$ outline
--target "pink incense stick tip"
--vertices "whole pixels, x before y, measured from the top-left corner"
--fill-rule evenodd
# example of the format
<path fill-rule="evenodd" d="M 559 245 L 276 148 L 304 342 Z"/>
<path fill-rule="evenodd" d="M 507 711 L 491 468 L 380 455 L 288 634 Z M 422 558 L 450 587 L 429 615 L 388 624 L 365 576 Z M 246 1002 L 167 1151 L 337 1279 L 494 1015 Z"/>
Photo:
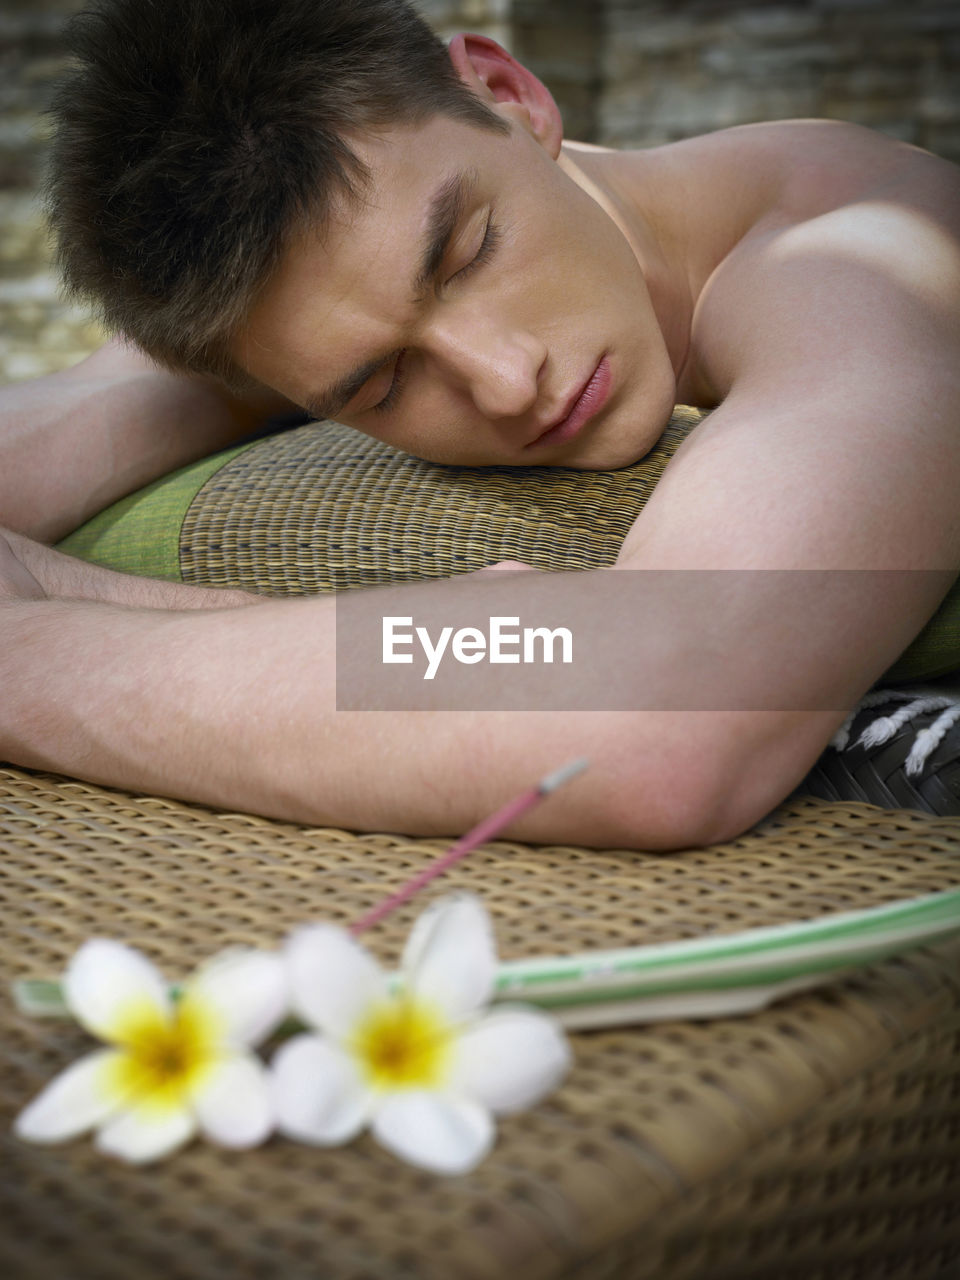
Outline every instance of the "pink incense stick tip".
<path fill-rule="evenodd" d="M 549 794 L 585 770 L 590 765 L 587 757 L 581 757 L 565 765 L 543 778 L 536 787 L 541 794 Z"/>
<path fill-rule="evenodd" d="M 480 845 L 494 838 L 514 821 L 552 792 L 585 769 L 589 763 L 586 758 L 579 758 L 546 776 L 537 784 L 514 798 L 462 836 L 447 852 L 418 875 L 404 884 L 399 891 L 352 924 L 350 931 L 354 936 L 375 924 Z"/>

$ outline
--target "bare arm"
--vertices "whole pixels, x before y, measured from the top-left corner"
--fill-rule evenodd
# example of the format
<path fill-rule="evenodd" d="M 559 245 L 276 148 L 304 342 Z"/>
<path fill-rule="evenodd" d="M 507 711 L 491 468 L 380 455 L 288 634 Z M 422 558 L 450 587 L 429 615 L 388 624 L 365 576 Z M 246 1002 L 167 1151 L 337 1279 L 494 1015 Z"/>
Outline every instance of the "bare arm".
<path fill-rule="evenodd" d="M 758 608 L 757 592 L 711 588 L 712 601 L 674 589 L 676 574 L 603 571 L 571 576 L 585 594 L 598 577 L 618 578 L 619 614 L 597 619 L 602 629 L 617 631 L 618 651 L 608 674 L 627 710 L 579 710 L 345 711 L 337 707 L 337 674 L 358 637 L 354 628 L 336 633 L 342 598 L 276 600 L 234 609 L 154 610 L 92 602 L 37 599 L 25 590 L 0 608 L 0 676 L 5 692 L 0 729 L 0 757 L 126 788 L 312 823 L 419 834 L 449 834 L 464 830 L 517 789 L 575 756 L 590 756 L 591 771 L 515 828 L 518 838 L 607 846 L 675 848 L 731 837 L 770 810 L 812 764 L 847 708 L 908 640 L 913 619 L 933 610 L 937 585 L 909 578 L 898 598 L 833 585 L 825 609 L 821 593 L 795 588 L 788 574 L 775 574 L 772 608 Z M 391 588 L 385 611 L 421 619 L 432 595 L 454 619 L 462 580 Z M 568 575 L 505 574 L 495 583 L 470 583 L 481 616 L 524 614 L 524 604 L 507 587 L 531 592 L 530 580 Z M 703 707 L 689 696 L 705 665 L 717 667 Z M 775 666 L 772 703 L 758 709 L 755 697 Z M 640 591 L 636 609 L 624 607 L 630 593 Z M 645 707 L 643 682 L 658 698 Z M 715 710 L 712 696 L 720 687 L 725 698 Z"/>
<path fill-rule="evenodd" d="M 101 604 L 23 599 L 0 606 L 0 680 L 7 691 L 0 728 L 0 758 L 138 790 L 311 823 L 429 835 L 462 832 L 526 784 L 578 755 L 590 756 L 590 771 L 517 826 L 513 834 L 531 840 L 606 846 L 684 847 L 731 834 L 727 798 L 716 791 L 718 743 L 729 739 L 737 718 L 708 713 L 563 711 L 338 711 L 336 598 L 266 601 L 250 608 L 181 612 L 133 609 Z M 416 613 L 425 593 L 457 589 L 443 582 L 403 588 L 404 606 Z M 529 578 L 529 574 L 500 574 L 499 579 Z M 650 651 L 664 647 L 651 633 Z"/>
<path fill-rule="evenodd" d="M 176 582 L 139 577 L 115 571 L 68 556 L 11 530 L 0 529 L 0 597 L 19 594 L 25 582 L 24 574 L 30 575 L 37 598 L 83 600 L 160 609 L 222 608 L 258 602 L 264 598 L 244 591 L 202 587 Z"/>
<path fill-rule="evenodd" d="M 272 392 L 241 398 L 231 396 L 215 381 L 181 376 L 162 370 L 135 349 L 114 341 L 68 370 L 0 388 L 0 524 L 39 541 L 55 541 L 122 496 L 177 467 L 223 448 L 293 406 Z"/>
<path fill-rule="evenodd" d="M 56 540 L 117 499 L 173 469 L 226 446 L 294 406 L 270 391 L 236 398 L 211 379 L 183 377 L 161 369 L 134 348 L 114 340 L 71 369 L 0 388 L 0 537 L 16 558 L 4 557 L 7 567 L 20 563 L 45 595 L 167 608 L 224 607 L 248 602 L 255 597 L 236 591 L 218 591 L 120 574 L 58 553 L 44 543 Z"/>
<path fill-rule="evenodd" d="M 853 703 L 920 631 L 960 569 L 960 530 L 956 498 L 960 479 L 960 173 L 927 157 L 859 201 L 760 240 L 753 260 L 717 280 L 702 299 L 697 324 L 721 404 L 679 450 L 623 546 L 619 564 L 687 568 L 824 569 L 843 582 L 847 600 L 829 622 L 829 660 Z M 769 808 L 803 775 L 804 745 L 795 732 L 765 736 L 762 720 L 747 717 L 735 752 L 744 816 Z M 783 637 L 807 637 L 813 624 L 799 601 L 782 609 Z M 752 649 L 759 666 L 768 662 L 763 642 Z M 816 662 L 806 678 L 817 679 Z"/>

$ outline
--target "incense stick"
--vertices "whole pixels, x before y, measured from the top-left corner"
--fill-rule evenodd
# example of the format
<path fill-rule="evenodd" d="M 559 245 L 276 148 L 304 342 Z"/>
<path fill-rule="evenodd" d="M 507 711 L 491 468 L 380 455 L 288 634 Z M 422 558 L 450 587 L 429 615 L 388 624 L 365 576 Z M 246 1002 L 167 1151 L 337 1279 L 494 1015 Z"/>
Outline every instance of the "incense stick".
<path fill-rule="evenodd" d="M 354 936 L 378 923 L 388 914 L 400 906 L 434 879 L 443 874 L 464 857 L 482 844 L 492 839 L 510 824 L 587 767 L 588 760 L 580 758 L 547 775 L 538 783 L 510 801 L 465 834 L 442 856 L 422 872 L 402 886 L 400 890 L 350 926 L 350 931 Z"/>

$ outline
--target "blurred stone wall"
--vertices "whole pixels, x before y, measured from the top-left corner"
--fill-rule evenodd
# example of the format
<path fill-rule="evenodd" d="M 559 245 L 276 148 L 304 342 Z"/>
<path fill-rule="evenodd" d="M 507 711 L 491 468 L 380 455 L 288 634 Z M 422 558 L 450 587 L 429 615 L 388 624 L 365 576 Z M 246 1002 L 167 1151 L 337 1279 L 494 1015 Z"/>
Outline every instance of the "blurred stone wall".
<path fill-rule="evenodd" d="M 733 0 L 418 0 L 423 13 L 444 36 L 460 30 L 478 31 L 502 42 L 544 79 L 562 107 L 568 136 L 615 145 L 648 145 L 753 120 L 809 115 L 835 117 L 865 123 L 960 161 L 960 0 L 777 0 L 748 4 Z M 71 365 L 102 339 L 95 326 L 59 300 L 36 198 L 44 142 L 43 109 L 63 61 L 62 32 L 64 22 L 85 0 L 2 0 L 0 11 L 0 382 Z"/>
<path fill-rule="evenodd" d="M 417 7 L 439 33 L 447 38 L 458 32 L 468 31 L 485 35 L 510 48 L 512 39 L 512 12 L 517 0 L 413 0 Z"/>
<path fill-rule="evenodd" d="M 4 0 L 0 12 L 0 382 L 31 376 L 71 365 L 98 344 L 102 336 L 83 314 L 59 301 L 55 278 L 49 268 L 49 249 L 37 200 L 45 133 L 42 115 L 52 83 L 63 67 L 62 30 L 66 15 L 82 6 L 82 0 Z"/>
<path fill-rule="evenodd" d="M 750 121 L 805 116 L 830 117 L 862 123 L 960 162 L 960 0 L 808 0 L 804 2 L 743 3 L 736 0 L 685 0 L 678 4 L 656 0 L 605 0 L 604 50 L 597 140 L 616 146 L 658 143 Z"/>

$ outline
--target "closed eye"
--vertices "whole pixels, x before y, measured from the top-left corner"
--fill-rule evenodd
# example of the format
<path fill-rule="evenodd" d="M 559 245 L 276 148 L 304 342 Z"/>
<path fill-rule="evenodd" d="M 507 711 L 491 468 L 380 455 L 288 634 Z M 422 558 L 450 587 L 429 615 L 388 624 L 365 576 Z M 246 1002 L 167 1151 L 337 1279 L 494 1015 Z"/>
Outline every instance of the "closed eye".
<path fill-rule="evenodd" d="M 501 238 L 501 231 L 491 215 L 488 219 L 482 241 L 476 254 L 471 260 L 451 276 L 446 283 L 450 283 L 455 280 L 461 281 L 490 259 L 498 246 Z"/>
<path fill-rule="evenodd" d="M 501 229 L 490 216 L 487 222 L 481 243 L 474 257 L 447 280 L 447 285 L 453 281 L 462 281 L 478 268 L 488 262 L 499 245 L 501 238 Z M 371 412 L 386 413 L 396 407 L 405 379 L 405 358 L 406 353 L 405 349 L 400 351 L 394 364 L 392 381 L 385 396 L 377 403 L 371 407 Z"/>
<path fill-rule="evenodd" d="M 407 351 L 403 349 L 399 353 L 394 363 L 392 381 L 385 396 L 377 403 L 371 406 L 371 411 L 378 413 L 385 413 L 394 408 L 401 392 L 405 375 L 404 360 Z"/>

